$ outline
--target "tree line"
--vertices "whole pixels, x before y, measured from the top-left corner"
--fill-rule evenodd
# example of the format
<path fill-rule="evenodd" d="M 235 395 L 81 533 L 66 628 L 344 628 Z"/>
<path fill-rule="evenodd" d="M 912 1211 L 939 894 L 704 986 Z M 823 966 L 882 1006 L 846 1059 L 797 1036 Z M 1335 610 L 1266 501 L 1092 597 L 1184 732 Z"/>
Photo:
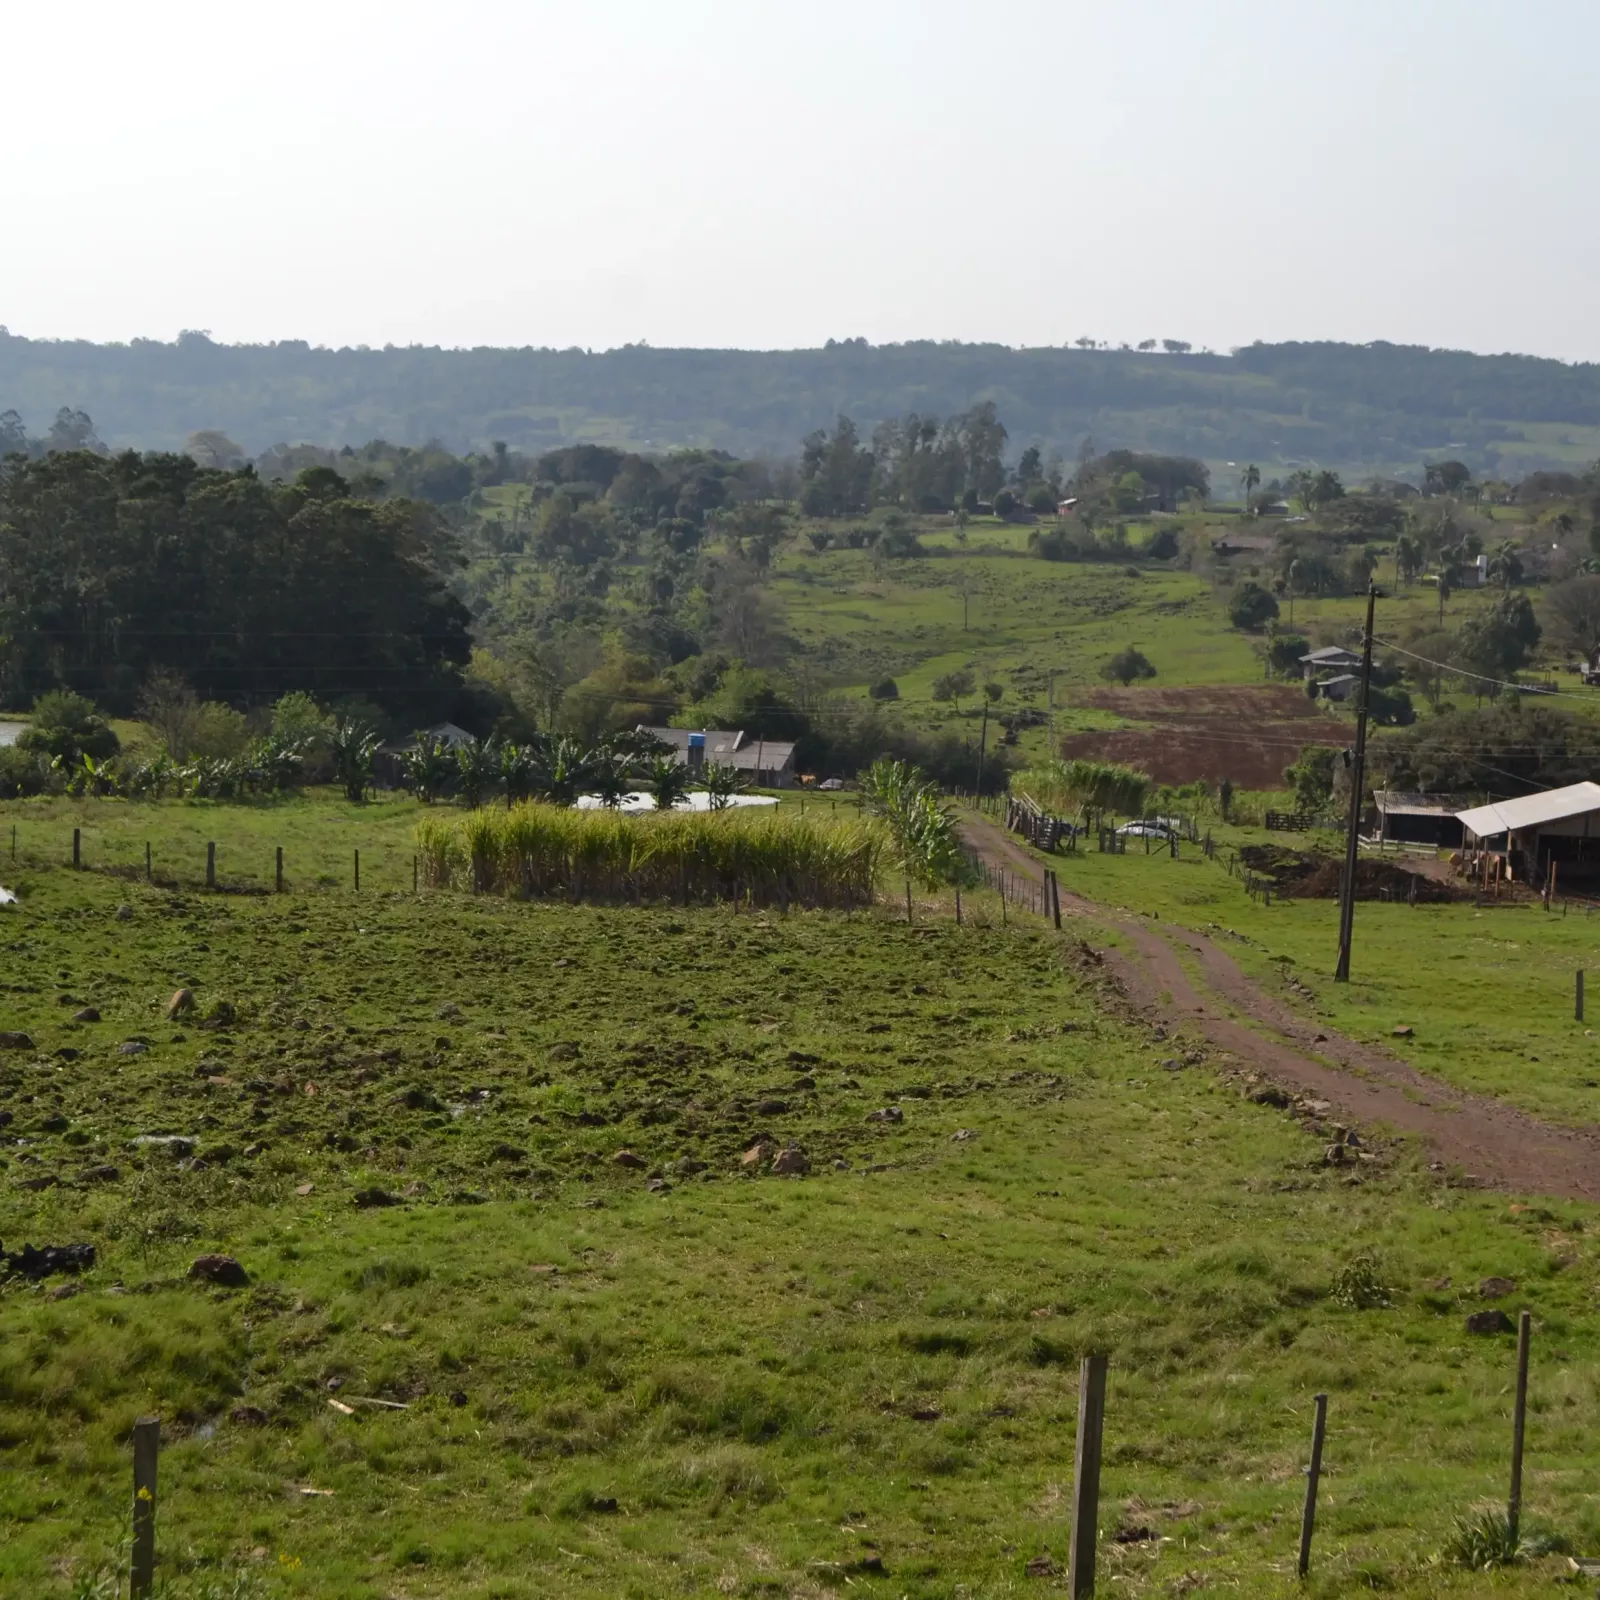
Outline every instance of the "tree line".
<path fill-rule="evenodd" d="M 192 330 L 174 340 L 106 344 L 28 339 L 0 331 L 0 393 L 26 414 L 48 418 L 64 405 L 93 413 L 108 440 L 175 450 L 196 427 L 221 428 L 256 457 L 283 441 L 311 437 L 342 446 L 380 435 L 414 442 L 438 437 L 462 452 L 497 437 L 532 455 L 554 446 L 575 426 L 593 436 L 655 441 L 656 449 L 707 444 L 744 456 L 789 454 L 795 441 L 848 410 L 869 437 L 878 423 L 913 412 L 960 416 L 988 397 L 1002 396 L 1014 438 L 1048 449 L 1112 427 L 1131 448 L 1215 458 L 1314 459 L 1369 471 L 1436 453 L 1445 440 L 1461 441 L 1475 470 L 1492 472 L 1533 423 L 1600 424 L 1600 366 L 1382 344 L 1253 344 L 1227 355 L 1193 352 L 1179 339 L 1161 349 L 1109 349 L 1086 336 L 1070 348 L 1029 349 L 929 341 L 877 346 L 851 338 L 809 350 L 769 352 L 660 350 L 638 345 L 594 354 L 580 349 L 319 349 L 300 341 L 230 347 Z M 1562 467 L 1561 461 L 1516 454 L 1530 466 Z"/>

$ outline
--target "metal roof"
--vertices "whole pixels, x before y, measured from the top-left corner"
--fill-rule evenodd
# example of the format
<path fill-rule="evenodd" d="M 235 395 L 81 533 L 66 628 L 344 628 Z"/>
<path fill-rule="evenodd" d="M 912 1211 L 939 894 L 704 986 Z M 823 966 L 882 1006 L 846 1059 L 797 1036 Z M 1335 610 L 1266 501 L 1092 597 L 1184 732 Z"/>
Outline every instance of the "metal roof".
<path fill-rule="evenodd" d="M 1521 830 L 1600 811 L 1600 785 L 1588 781 L 1511 800 L 1492 802 L 1457 814 L 1465 829 L 1481 839 L 1505 832 Z"/>
<path fill-rule="evenodd" d="M 1331 662 L 1358 661 L 1362 658 L 1358 653 L 1341 646 L 1327 646 L 1308 653 L 1299 658 L 1301 662 L 1324 663 Z"/>

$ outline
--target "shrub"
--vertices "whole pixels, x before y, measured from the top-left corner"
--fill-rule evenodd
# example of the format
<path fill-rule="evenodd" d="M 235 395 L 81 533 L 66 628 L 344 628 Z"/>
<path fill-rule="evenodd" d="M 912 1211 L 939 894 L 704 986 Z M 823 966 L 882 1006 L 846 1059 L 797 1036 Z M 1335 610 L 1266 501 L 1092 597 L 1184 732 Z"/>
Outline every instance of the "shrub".
<path fill-rule="evenodd" d="M 76 767 L 85 755 L 99 761 L 114 755 L 119 750 L 119 740 L 109 724 L 89 699 L 72 691 L 59 690 L 40 695 L 34 706 L 30 723 L 17 740 L 18 747 L 61 762 L 63 766 Z"/>
<path fill-rule="evenodd" d="M 1136 679 L 1148 679 L 1156 676 L 1156 669 L 1146 656 L 1134 646 L 1129 645 L 1107 660 L 1100 669 L 1100 675 L 1108 681 L 1114 681 L 1126 686 Z"/>
<path fill-rule="evenodd" d="M 886 677 L 872 684 L 869 689 L 869 697 L 876 701 L 888 701 L 899 700 L 899 691 L 897 683 L 892 677 Z"/>
<path fill-rule="evenodd" d="M 1230 621 L 1234 627 L 1256 632 L 1279 615 L 1278 602 L 1270 592 L 1258 583 L 1248 580 L 1236 589 L 1230 601 L 1228 611 Z"/>

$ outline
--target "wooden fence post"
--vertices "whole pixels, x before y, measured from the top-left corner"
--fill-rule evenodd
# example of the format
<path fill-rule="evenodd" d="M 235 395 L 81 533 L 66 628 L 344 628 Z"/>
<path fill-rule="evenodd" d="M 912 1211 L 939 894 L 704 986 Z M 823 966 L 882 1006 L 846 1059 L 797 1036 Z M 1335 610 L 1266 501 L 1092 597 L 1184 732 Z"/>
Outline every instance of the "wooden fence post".
<path fill-rule="evenodd" d="M 1327 1393 L 1319 1393 L 1314 1397 L 1315 1411 L 1311 1457 L 1307 1475 L 1298 1564 L 1298 1574 L 1303 1579 L 1308 1575 L 1325 1433 L 1327 1400 Z"/>
<path fill-rule="evenodd" d="M 81 828 L 73 827 L 73 855 L 72 866 L 76 870 L 81 868 Z"/>
<path fill-rule="evenodd" d="M 419 877 L 419 872 L 418 857 L 414 853 L 413 860 L 413 892 L 414 896 L 418 893 Z"/>
<path fill-rule="evenodd" d="M 1104 1354 L 1090 1354 L 1083 1359 L 1081 1369 L 1072 1508 L 1068 1587 L 1072 1600 L 1087 1600 L 1094 1592 L 1100 1470 L 1108 1357 Z"/>
<path fill-rule="evenodd" d="M 152 848 L 150 842 L 146 841 L 145 860 L 146 878 L 147 882 L 152 881 Z"/>
<path fill-rule="evenodd" d="M 1585 978 L 1584 969 L 1576 969 L 1575 984 L 1575 1020 L 1581 1023 L 1584 1019 L 1584 990 Z"/>
<path fill-rule="evenodd" d="M 1518 1542 L 1522 1491 L 1522 1473 L 1525 1429 L 1529 1352 L 1531 1337 L 1531 1312 L 1524 1310 L 1520 1313 L 1513 1426 L 1513 1447 L 1507 1517 L 1510 1547 L 1514 1550 Z"/>
<path fill-rule="evenodd" d="M 216 849 L 215 842 L 208 842 L 207 847 L 206 882 L 206 887 L 214 889 L 216 885 L 215 870 L 215 857 Z"/>
<path fill-rule="evenodd" d="M 359 848 L 355 848 L 354 853 L 354 888 L 357 893 L 360 889 L 360 859 Z"/>
<path fill-rule="evenodd" d="M 962 925 L 962 907 L 960 890 L 958 886 L 955 890 L 955 918 L 958 927 Z"/>
<path fill-rule="evenodd" d="M 1060 931 L 1062 918 L 1059 891 L 1059 882 L 1056 872 L 1052 869 L 1050 873 L 1050 888 L 1053 922 L 1056 930 Z"/>
<path fill-rule="evenodd" d="M 133 1468 L 134 1484 L 130 1578 L 130 1600 L 147 1600 L 153 1589 L 154 1580 L 157 1477 L 160 1430 L 159 1418 L 143 1417 L 135 1422 L 133 1442 Z"/>
<path fill-rule="evenodd" d="M 275 893 L 282 893 L 284 881 L 283 872 L 283 847 L 277 846 L 275 852 Z"/>
<path fill-rule="evenodd" d="M 908 926 L 913 922 L 913 913 L 912 892 L 909 877 L 905 881 L 905 892 Z"/>

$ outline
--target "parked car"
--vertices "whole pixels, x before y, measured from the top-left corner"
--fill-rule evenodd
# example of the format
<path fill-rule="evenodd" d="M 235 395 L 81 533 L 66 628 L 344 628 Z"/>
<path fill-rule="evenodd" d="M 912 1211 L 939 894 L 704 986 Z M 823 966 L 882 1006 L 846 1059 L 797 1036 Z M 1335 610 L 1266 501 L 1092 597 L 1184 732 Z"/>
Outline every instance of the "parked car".
<path fill-rule="evenodd" d="M 1169 841 L 1174 837 L 1174 830 L 1157 821 L 1134 821 L 1119 827 L 1116 831 L 1119 836 L 1144 837 Z"/>

